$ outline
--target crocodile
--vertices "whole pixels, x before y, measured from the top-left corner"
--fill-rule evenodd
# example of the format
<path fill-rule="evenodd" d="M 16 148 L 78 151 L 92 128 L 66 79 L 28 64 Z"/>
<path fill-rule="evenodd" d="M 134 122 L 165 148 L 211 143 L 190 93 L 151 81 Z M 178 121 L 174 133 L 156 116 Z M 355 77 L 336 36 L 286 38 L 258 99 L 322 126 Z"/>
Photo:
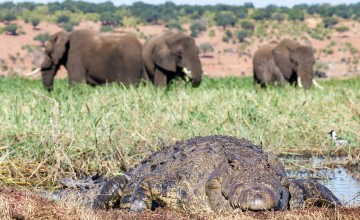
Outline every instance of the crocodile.
<path fill-rule="evenodd" d="M 307 207 L 312 205 L 316 206 L 329 207 L 341 206 L 341 203 L 328 188 L 311 179 L 288 179 L 284 167 L 279 158 L 273 153 L 263 151 L 262 146 L 255 145 L 245 139 L 239 139 L 235 137 L 215 135 L 213 136 L 199 137 L 177 142 L 173 145 L 164 147 L 143 160 L 136 166 L 123 174 L 109 179 L 102 187 L 92 203 L 92 207 L 105 209 L 112 208 L 126 209 L 135 212 L 140 212 L 146 209 L 155 209 L 159 207 L 169 207 L 175 210 L 193 213 L 206 212 L 230 212 L 247 210 L 252 211 L 294 209 Z"/>

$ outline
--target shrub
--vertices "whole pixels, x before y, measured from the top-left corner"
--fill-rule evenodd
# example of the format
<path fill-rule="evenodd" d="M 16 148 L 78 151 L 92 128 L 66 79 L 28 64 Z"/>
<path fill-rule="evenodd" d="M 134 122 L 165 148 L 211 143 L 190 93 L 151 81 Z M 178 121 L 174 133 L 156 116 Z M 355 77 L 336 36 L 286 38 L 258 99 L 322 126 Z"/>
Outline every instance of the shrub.
<path fill-rule="evenodd" d="M 208 36 L 211 37 L 215 37 L 216 34 L 214 29 L 212 29 L 208 32 Z"/>
<path fill-rule="evenodd" d="M 199 47 L 201 53 L 203 53 L 204 57 L 206 53 L 209 52 L 213 52 L 214 50 L 213 46 L 208 42 L 203 42 L 205 43 L 201 43 Z"/>
<path fill-rule="evenodd" d="M 100 31 L 101 32 L 111 32 L 113 28 L 109 25 L 104 25 L 106 26 L 101 26 Z"/>
<path fill-rule="evenodd" d="M 201 32 L 206 30 L 206 27 L 205 22 L 204 22 L 201 20 L 198 19 L 196 20 L 191 24 L 190 28 L 191 32 L 191 36 L 193 37 L 197 37 L 200 32 L 201 34 Z"/>
<path fill-rule="evenodd" d="M 340 27 L 337 27 L 334 29 L 338 32 L 342 33 L 350 30 L 349 29 L 347 26 L 338 26 Z"/>
<path fill-rule="evenodd" d="M 68 22 L 63 25 L 63 29 L 67 31 L 67 32 L 71 32 L 73 29 L 74 24 L 70 22 Z"/>
<path fill-rule="evenodd" d="M 34 37 L 34 40 L 39 41 L 41 44 L 41 46 L 44 46 L 46 41 L 48 41 L 50 38 L 50 34 L 48 33 L 41 33 Z"/>
<path fill-rule="evenodd" d="M 36 28 L 36 27 L 40 22 L 40 18 L 36 17 L 32 18 L 31 19 L 31 23 L 34 29 Z"/>
<path fill-rule="evenodd" d="M 241 30 L 237 32 L 237 37 L 239 41 L 240 42 L 244 42 L 246 37 L 250 36 L 250 32 L 247 30 Z"/>
<path fill-rule="evenodd" d="M 12 35 L 17 35 L 17 31 L 18 27 L 16 24 L 10 24 L 5 27 L 5 31 L 11 34 Z"/>
<path fill-rule="evenodd" d="M 241 27 L 244 29 L 253 31 L 255 27 L 255 26 L 252 22 L 245 20 L 241 22 Z"/>
<path fill-rule="evenodd" d="M 226 27 L 227 26 L 235 26 L 236 21 L 235 17 L 232 12 L 221 12 L 216 14 L 214 19 L 217 25 L 218 26 L 222 26 L 224 30 Z"/>
<path fill-rule="evenodd" d="M 69 16 L 63 14 L 58 17 L 57 18 L 56 22 L 59 24 L 61 24 L 68 23 L 70 20 Z"/>
<path fill-rule="evenodd" d="M 5 23 L 8 23 L 17 19 L 15 15 L 11 13 L 9 13 L 5 14 L 5 15 L 1 17 L 1 21 Z"/>
<path fill-rule="evenodd" d="M 323 19 L 324 27 L 326 28 L 330 28 L 337 24 L 338 23 L 338 19 L 337 19 L 333 17 L 327 17 Z"/>

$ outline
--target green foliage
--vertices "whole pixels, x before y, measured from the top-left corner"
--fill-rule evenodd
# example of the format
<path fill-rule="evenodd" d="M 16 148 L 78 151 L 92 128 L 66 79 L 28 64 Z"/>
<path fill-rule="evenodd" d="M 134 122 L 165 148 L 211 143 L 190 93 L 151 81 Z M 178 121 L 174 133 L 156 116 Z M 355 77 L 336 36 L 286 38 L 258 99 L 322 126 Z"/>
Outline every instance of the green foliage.
<path fill-rule="evenodd" d="M 298 8 L 294 8 L 290 10 L 289 13 L 289 19 L 291 20 L 295 20 L 304 21 L 305 17 L 303 10 L 302 10 Z"/>
<path fill-rule="evenodd" d="M 74 31 L 73 30 L 74 24 L 72 22 L 68 22 L 63 25 L 63 29 L 68 32 Z"/>
<path fill-rule="evenodd" d="M 170 29 L 172 29 L 183 30 L 183 29 L 179 21 L 174 19 L 170 19 L 166 24 L 166 26 Z"/>
<path fill-rule="evenodd" d="M 266 20 L 271 18 L 271 14 L 270 12 L 265 10 L 266 9 L 259 9 L 255 10 L 253 14 L 251 16 L 253 19 L 258 20 Z"/>
<path fill-rule="evenodd" d="M 59 24 L 64 24 L 69 22 L 70 21 L 70 17 L 68 15 L 62 14 L 58 17 L 57 18 L 56 22 Z"/>
<path fill-rule="evenodd" d="M 235 26 L 236 20 L 234 14 L 231 12 L 220 12 L 216 14 L 214 19 L 216 23 L 217 26 L 220 26 L 224 28 L 225 30 L 226 26 Z"/>
<path fill-rule="evenodd" d="M 208 42 L 204 42 L 200 44 L 199 47 L 201 54 L 202 52 L 204 56 L 207 52 L 213 52 L 214 50 L 213 45 L 212 47 L 211 43 Z"/>
<path fill-rule="evenodd" d="M 0 142 L 3 147 L 1 161 L 3 165 L 16 166 L 18 172 L 12 172 L 11 168 L 2 170 L 0 179 L 28 185 L 45 187 L 56 185 L 58 179 L 83 173 L 103 173 L 107 175 L 120 172 L 121 156 L 125 159 L 128 167 L 132 167 L 149 154 L 175 142 L 201 135 L 229 135 L 249 139 L 255 144 L 262 144 L 265 151 L 271 150 L 278 154 L 282 152 L 296 152 L 303 153 L 305 149 L 325 155 L 331 140 L 326 132 L 331 129 L 340 130 L 342 135 L 359 145 L 358 131 L 360 130 L 360 120 L 358 116 L 360 89 L 360 78 L 344 80 L 328 80 L 319 82 L 326 88 L 322 90 L 312 89 L 306 92 L 301 89 L 288 86 L 282 88 L 274 87 L 256 91 L 251 77 L 204 78 L 200 88 L 193 88 L 179 81 L 168 88 L 156 88 L 150 85 L 144 85 L 125 87 L 114 84 L 106 86 L 91 87 L 83 84 L 69 88 L 67 79 L 55 80 L 54 90 L 51 94 L 45 91 L 40 80 L 7 77 L 0 79 L 0 98 L 2 105 L 0 109 Z M 349 147 L 340 149 L 337 153 L 346 155 L 357 148 Z M 26 173 L 35 175 L 23 175 L 21 167 L 26 168 Z"/>
<path fill-rule="evenodd" d="M 17 19 L 15 15 L 12 13 L 7 13 L 0 18 L 1 22 L 3 22 L 8 23 Z"/>
<path fill-rule="evenodd" d="M 42 33 L 37 35 L 37 36 L 34 37 L 34 41 L 35 40 L 40 42 L 42 46 L 44 46 L 46 41 L 48 41 L 50 39 L 50 35 L 47 31 L 46 33 Z"/>
<path fill-rule="evenodd" d="M 208 31 L 208 36 L 212 38 L 213 37 L 215 37 L 216 33 L 214 29 L 212 29 Z"/>
<path fill-rule="evenodd" d="M 6 26 L 5 26 L 4 30 L 10 34 L 13 35 L 17 35 L 18 26 L 15 24 L 10 24 Z"/>
<path fill-rule="evenodd" d="M 103 25 L 102 27 L 101 25 L 100 32 L 111 32 L 113 30 L 112 26 L 108 25 Z"/>
<path fill-rule="evenodd" d="M 281 22 L 285 20 L 285 15 L 282 13 L 275 13 L 273 14 L 272 15 L 272 19 L 277 20 L 275 21 Z"/>
<path fill-rule="evenodd" d="M 334 29 L 338 32 L 342 33 L 350 30 L 349 29 L 347 26 L 338 26 L 340 27 L 337 27 Z"/>
<path fill-rule="evenodd" d="M 31 19 L 31 23 L 34 28 L 39 24 L 41 20 L 40 19 L 39 17 L 34 17 Z"/>
<path fill-rule="evenodd" d="M 191 24 L 190 28 L 191 32 L 191 36 L 193 37 L 197 37 L 201 32 L 206 30 L 206 25 L 204 21 L 200 20 L 196 20 Z"/>
<path fill-rule="evenodd" d="M 237 38 L 241 43 L 245 41 L 245 38 L 249 37 L 251 34 L 249 30 L 241 30 L 237 32 Z"/>
<path fill-rule="evenodd" d="M 327 28 L 331 28 L 338 23 L 338 19 L 337 19 L 333 17 L 327 17 L 323 19 L 324 27 Z"/>
<path fill-rule="evenodd" d="M 311 30 L 310 33 L 311 37 L 318 40 L 324 40 L 328 35 L 330 32 L 330 30 L 324 27 L 323 24 L 318 24 L 315 29 Z"/>
<path fill-rule="evenodd" d="M 100 16 L 100 20 L 102 24 L 102 25 L 107 26 L 113 26 L 113 27 L 118 25 L 121 24 L 122 19 L 109 12 L 103 12 L 103 14 L 102 12 Z"/>
<path fill-rule="evenodd" d="M 255 25 L 251 22 L 247 20 L 243 20 L 245 21 L 241 21 L 241 23 L 240 23 L 242 28 L 248 30 L 253 31 L 255 27 Z"/>

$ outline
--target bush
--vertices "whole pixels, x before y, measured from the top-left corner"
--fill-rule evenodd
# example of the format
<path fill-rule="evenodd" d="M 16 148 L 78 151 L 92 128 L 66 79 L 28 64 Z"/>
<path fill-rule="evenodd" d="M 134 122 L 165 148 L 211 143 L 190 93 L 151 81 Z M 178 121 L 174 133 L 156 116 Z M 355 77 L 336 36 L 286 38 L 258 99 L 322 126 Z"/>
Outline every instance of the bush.
<path fill-rule="evenodd" d="M 111 32 L 113 28 L 109 25 L 104 25 L 106 26 L 101 26 L 100 31 L 101 32 Z"/>
<path fill-rule="evenodd" d="M 73 28 L 74 24 L 70 22 L 68 22 L 63 25 L 63 29 L 67 31 L 68 32 L 74 31 L 73 30 Z"/>
<path fill-rule="evenodd" d="M 349 29 L 347 26 L 339 26 L 341 27 L 337 27 L 334 29 L 338 32 L 342 33 L 350 30 Z"/>
<path fill-rule="evenodd" d="M 227 26 L 235 26 L 236 21 L 235 17 L 232 12 L 221 12 L 216 14 L 214 19 L 217 25 L 218 26 L 222 26 L 224 30 L 226 27 Z"/>
<path fill-rule="evenodd" d="M 37 28 L 36 27 L 40 22 L 40 18 L 36 17 L 35 17 L 31 19 L 31 23 L 33 27 L 33 28 Z"/>
<path fill-rule="evenodd" d="M 6 26 L 4 30 L 12 35 L 17 35 L 17 30 L 18 28 L 16 24 L 10 24 Z"/>
<path fill-rule="evenodd" d="M 60 24 L 68 23 L 70 20 L 69 16 L 62 14 L 64 15 L 60 15 L 57 19 L 56 21 L 59 25 Z"/>
<path fill-rule="evenodd" d="M 166 23 L 166 26 L 170 29 L 172 29 L 183 30 L 181 25 L 179 21 L 174 19 L 172 19 Z"/>
<path fill-rule="evenodd" d="M 7 23 L 8 23 L 17 19 L 15 15 L 10 13 L 9 13 L 5 14 L 5 15 L 1 17 L 1 21 Z"/>
<path fill-rule="evenodd" d="M 191 36 L 193 37 L 197 37 L 200 32 L 201 34 L 201 32 L 206 30 L 206 27 L 205 22 L 204 22 L 201 20 L 195 20 L 194 23 L 191 24 L 190 28 L 191 32 Z"/>
<path fill-rule="evenodd" d="M 255 27 L 255 26 L 252 22 L 245 20 L 241 22 L 241 27 L 244 29 L 253 31 Z"/>
<path fill-rule="evenodd" d="M 246 38 L 250 36 L 250 32 L 247 30 L 240 30 L 239 32 L 238 30 L 237 37 L 238 39 L 241 43 L 245 41 L 245 37 Z"/>
<path fill-rule="evenodd" d="M 333 17 L 327 17 L 323 19 L 324 27 L 326 28 L 330 28 L 337 24 L 338 23 L 338 19 L 337 19 Z"/>
<path fill-rule="evenodd" d="M 50 38 L 50 34 L 48 33 L 41 33 L 34 37 L 34 40 L 39 41 L 41 44 L 41 46 L 44 46 L 46 41 L 48 41 Z"/>
<path fill-rule="evenodd" d="M 213 46 L 208 42 L 203 42 L 205 43 L 201 43 L 199 47 L 201 54 L 202 52 L 204 56 L 207 52 L 213 52 L 214 50 Z"/>

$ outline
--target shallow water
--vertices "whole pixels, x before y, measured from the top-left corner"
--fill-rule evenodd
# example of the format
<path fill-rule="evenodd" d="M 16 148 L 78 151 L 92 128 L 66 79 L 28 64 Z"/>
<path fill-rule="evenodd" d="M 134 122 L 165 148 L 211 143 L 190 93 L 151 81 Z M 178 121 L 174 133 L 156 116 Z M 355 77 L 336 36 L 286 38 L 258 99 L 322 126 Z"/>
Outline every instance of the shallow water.
<path fill-rule="evenodd" d="M 318 182 L 324 185 L 330 189 L 342 202 L 345 206 L 349 206 L 360 205 L 360 180 L 356 180 L 353 176 L 354 172 L 359 172 L 359 166 L 352 171 L 343 167 L 336 167 L 330 168 L 325 165 L 324 159 L 319 157 L 315 157 L 307 158 L 299 156 L 287 156 L 281 158 L 285 164 L 286 169 L 287 173 L 290 178 L 314 178 L 318 180 Z M 327 160 L 325 164 L 329 164 L 329 160 Z M 336 160 L 341 160 L 341 158 L 336 158 Z"/>

